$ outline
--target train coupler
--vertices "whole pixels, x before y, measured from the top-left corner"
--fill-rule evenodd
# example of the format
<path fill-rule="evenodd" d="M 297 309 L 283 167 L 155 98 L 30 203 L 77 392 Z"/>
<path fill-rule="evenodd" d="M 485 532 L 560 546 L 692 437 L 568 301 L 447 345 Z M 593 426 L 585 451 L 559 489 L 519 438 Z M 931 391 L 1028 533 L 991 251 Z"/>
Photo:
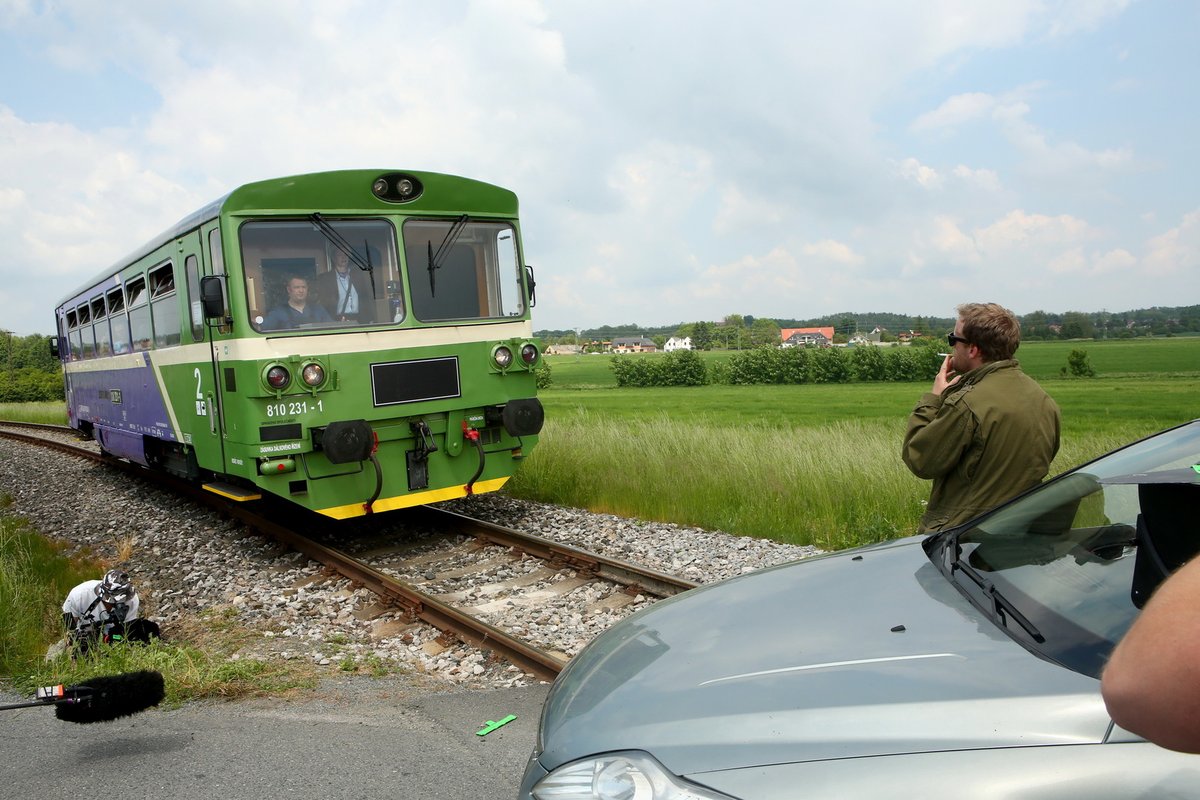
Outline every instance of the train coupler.
<path fill-rule="evenodd" d="M 428 455 L 438 450 L 431 429 L 423 419 L 409 424 L 415 440 L 414 449 L 406 452 L 406 461 L 409 490 L 417 490 L 427 488 L 429 484 L 428 471 Z"/>

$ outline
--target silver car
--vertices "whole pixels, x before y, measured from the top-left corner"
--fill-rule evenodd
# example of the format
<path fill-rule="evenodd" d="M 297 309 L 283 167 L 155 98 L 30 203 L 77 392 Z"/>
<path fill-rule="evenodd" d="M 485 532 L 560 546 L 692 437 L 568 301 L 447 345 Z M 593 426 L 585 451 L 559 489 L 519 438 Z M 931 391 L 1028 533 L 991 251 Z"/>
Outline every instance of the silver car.
<path fill-rule="evenodd" d="M 563 670 L 545 701 L 537 745 L 519 790 L 522 800 L 681 800 L 809 798 L 1105 798 L 1200 797 L 1200 757 L 1163 750 L 1113 725 L 1100 695 L 1099 676 L 1109 654 L 1158 582 L 1200 545 L 1200 424 L 1198 420 L 1145 439 L 1071 471 L 956 529 L 787 564 L 693 590 L 631 616 L 596 639 Z"/>

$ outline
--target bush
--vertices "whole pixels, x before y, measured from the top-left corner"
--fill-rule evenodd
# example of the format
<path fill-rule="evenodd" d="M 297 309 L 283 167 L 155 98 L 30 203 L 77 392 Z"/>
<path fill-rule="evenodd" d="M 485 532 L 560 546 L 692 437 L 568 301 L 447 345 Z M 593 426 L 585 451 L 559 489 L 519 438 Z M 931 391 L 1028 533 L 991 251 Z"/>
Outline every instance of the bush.
<path fill-rule="evenodd" d="M 732 357 L 724 374 L 728 383 L 736 385 L 767 384 L 799 384 L 809 382 L 810 352 L 807 348 L 781 348 L 770 346 L 765 346 L 739 353 Z"/>
<path fill-rule="evenodd" d="M 1080 349 L 1072 349 L 1068 356 L 1068 367 L 1071 375 L 1078 377 L 1085 377 L 1089 378 L 1094 377 L 1096 373 L 1092 367 L 1086 350 Z M 1063 373 L 1067 372 L 1064 368 Z"/>
<path fill-rule="evenodd" d="M 851 367 L 853 376 L 860 381 L 882 381 L 887 380 L 887 358 L 881 348 L 873 345 L 862 345 L 854 348 L 851 357 Z"/>
<path fill-rule="evenodd" d="M 699 386 L 709 384 L 709 378 L 703 358 L 697 353 L 691 350 L 678 350 L 661 357 L 615 356 L 611 359 L 611 367 L 619 387 Z"/>
<path fill-rule="evenodd" d="M 542 362 L 534 371 L 537 389 L 546 389 L 550 387 L 553 381 L 552 376 L 551 366 L 543 360 Z"/>
<path fill-rule="evenodd" d="M 841 348 L 818 348 L 813 351 L 810 362 L 809 377 L 813 383 L 844 383 L 849 382 L 851 374 L 849 361 L 845 355 L 845 350 Z"/>
<path fill-rule="evenodd" d="M 667 385 L 682 386 L 701 386 L 709 383 L 709 379 L 703 358 L 696 352 L 684 349 L 675 351 L 668 354 L 660 362 L 662 369 L 670 381 Z"/>

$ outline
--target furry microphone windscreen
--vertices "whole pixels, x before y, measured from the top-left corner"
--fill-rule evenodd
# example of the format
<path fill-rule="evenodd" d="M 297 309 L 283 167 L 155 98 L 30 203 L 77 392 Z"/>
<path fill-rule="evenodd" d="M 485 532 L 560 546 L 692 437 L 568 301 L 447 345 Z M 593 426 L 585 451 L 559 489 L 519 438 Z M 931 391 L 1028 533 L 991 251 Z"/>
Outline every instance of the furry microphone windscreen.
<path fill-rule="evenodd" d="M 86 683 L 67 687 L 64 693 L 67 698 L 72 698 L 71 702 L 59 702 L 54 709 L 58 719 L 83 724 L 108 721 L 140 712 L 158 704 L 165 698 L 164 678 L 158 671 L 139 671 L 110 676 L 100 676 L 89 679 Z"/>

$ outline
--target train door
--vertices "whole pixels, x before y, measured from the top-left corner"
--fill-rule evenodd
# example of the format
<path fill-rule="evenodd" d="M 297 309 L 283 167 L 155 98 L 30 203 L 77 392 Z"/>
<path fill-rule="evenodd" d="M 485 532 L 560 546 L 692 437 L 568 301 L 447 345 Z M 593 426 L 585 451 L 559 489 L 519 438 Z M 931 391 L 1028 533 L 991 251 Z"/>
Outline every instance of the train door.
<path fill-rule="evenodd" d="M 184 263 L 188 292 L 188 317 L 185 326 L 195 344 L 207 346 L 196 348 L 197 353 L 204 353 L 204 357 L 192 361 L 192 381 L 188 388 L 194 390 L 195 412 L 197 419 L 204 419 L 203 429 L 197 428 L 195 444 L 200 465 L 206 469 L 217 472 L 224 472 L 225 461 L 219 374 L 219 341 L 224 335 L 221 328 L 211 327 L 207 324 L 200 294 L 200 279 L 206 275 L 223 274 L 223 261 L 220 255 L 219 234 L 215 237 L 218 250 L 214 257 L 208 233 L 216 230 L 216 224 L 212 223 L 187 237 Z"/>

